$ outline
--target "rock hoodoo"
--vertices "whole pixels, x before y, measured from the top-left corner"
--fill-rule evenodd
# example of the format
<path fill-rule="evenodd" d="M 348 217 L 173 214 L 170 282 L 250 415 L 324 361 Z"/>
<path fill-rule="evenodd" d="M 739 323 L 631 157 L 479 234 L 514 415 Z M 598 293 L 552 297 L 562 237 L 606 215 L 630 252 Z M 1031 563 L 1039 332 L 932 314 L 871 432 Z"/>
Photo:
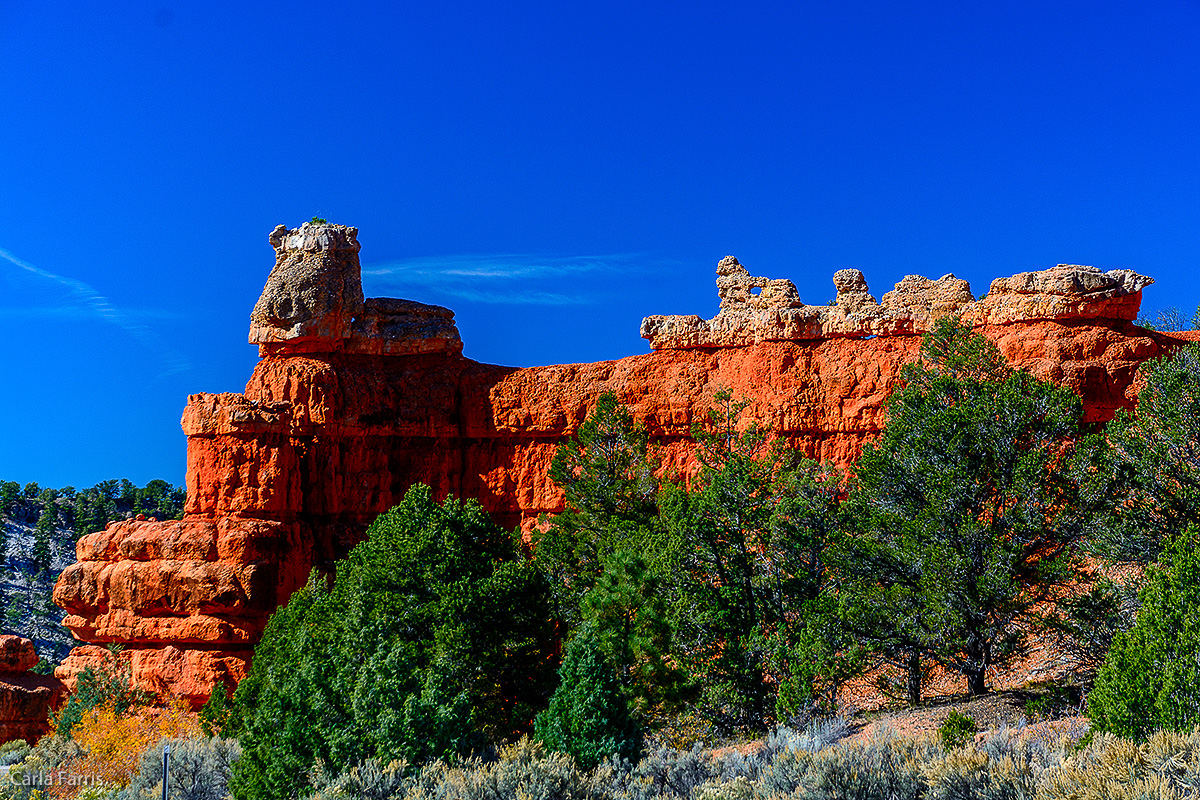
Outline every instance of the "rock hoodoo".
<path fill-rule="evenodd" d="M 0 636 L 0 744 L 19 738 L 32 743 L 49 731 L 48 716 L 50 711 L 58 708 L 66 692 L 65 686 L 53 676 L 37 674 L 30 671 L 40 661 L 30 640 L 10 635 Z"/>
<path fill-rule="evenodd" d="M 1058 265 L 1052 269 L 996 279 L 985 297 L 975 301 L 967 281 L 948 274 L 936 280 L 908 275 L 877 303 L 860 270 L 839 269 L 832 278 L 838 294 L 834 303 L 827 306 L 804 305 L 791 281 L 754 277 L 731 255 L 718 264 L 717 286 L 721 301 L 719 315 L 708 321 L 694 315 L 646 317 L 640 333 L 656 349 L 740 347 L 770 341 L 812 341 L 839 337 L 898 336 L 924 333 L 937 318 L 952 313 L 978 326 L 1097 319 L 1132 321 L 1140 308 L 1140 290 L 1154 281 L 1128 270 L 1103 272 L 1092 266 Z"/>
<path fill-rule="evenodd" d="M 997 343 L 1011 363 L 1078 391 L 1090 421 L 1103 422 L 1132 401 L 1137 364 L 1179 344 L 1179 339 L 1132 325 L 1148 277 L 1067 265 L 996 280 L 985 298 L 975 300 L 966 282 L 949 275 L 936 280 L 909 276 L 877 303 L 857 269 L 836 272 L 834 306 L 804 306 L 791 282 L 755 277 L 732 256 L 721 260 L 716 278 L 722 306 L 716 318 L 648 316 L 641 327 L 654 352 L 615 361 L 518 369 L 481 364 L 464 358 L 452 311 L 406 300 L 362 298 L 356 228 L 310 224 L 271 233 L 277 261 L 251 319 L 250 341 L 259 345 L 260 360 L 242 394 L 193 394 L 181 419 L 188 438 L 186 514 L 181 522 L 124 521 L 80 539 L 76 562 L 59 579 L 54 600 L 68 612 L 65 623 L 82 641 L 58 672 L 66 680 L 107 656 L 103 644 L 124 642 L 137 686 L 182 694 L 199 704 L 215 683 L 240 680 L 269 615 L 317 568 L 326 570 L 363 536 L 366 526 L 416 482 L 428 483 L 438 495 L 476 497 L 503 525 L 520 525 L 561 507 L 562 495 L 546 476 L 556 446 L 575 431 L 602 392 L 612 391 L 648 429 L 667 467 L 682 471 L 692 467 L 691 425 L 702 420 L 717 389 L 728 388 L 749 401 L 748 414 L 810 456 L 848 465 L 884 425 L 884 404 L 904 364 L 915 358 L 922 332 L 941 314 L 960 314 Z"/>

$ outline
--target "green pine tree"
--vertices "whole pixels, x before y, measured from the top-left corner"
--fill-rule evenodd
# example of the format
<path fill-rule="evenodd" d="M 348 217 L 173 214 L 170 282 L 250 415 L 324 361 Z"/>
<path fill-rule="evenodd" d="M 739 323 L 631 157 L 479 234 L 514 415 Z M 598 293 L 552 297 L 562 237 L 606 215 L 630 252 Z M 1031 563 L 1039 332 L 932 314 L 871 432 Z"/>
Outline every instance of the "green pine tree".
<path fill-rule="evenodd" d="M 20 485 L 12 481 L 0 482 L 0 516 L 5 516 L 11 513 L 14 505 L 21 496 L 21 489 Z"/>
<path fill-rule="evenodd" d="M 1113 463 L 1121 489 L 1122 502 L 1115 506 L 1117 523 L 1103 531 L 1102 552 L 1119 560 L 1147 564 L 1156 561 L 1164 546 L 1200 515 L 1200 344 L 1190 344 L 1172 354 L 1142 363 L 1137 372 L 1143 381 L 1135 413 L 1120 411 L 1105 431 L 1112 445 Z"/>
<path fill-rule="evenodd" d="M 39 498 L 42 504 L 42 509 L 35 527 L 33 548 L 31 554 L 31 558 L 35 571 L 39 575 L 49 574 L 53 561 L 52 543 L 56 536 L 58 520 L 57 491 L 50 488 L 40 493 Z"/>
<path fill-rule="evenodd" d="M 550 581 L 556 617 L 566 625 L 567 633 L 578 623 L 580 603 L 600 575 L 603 560 L 619 549 L 650 550 L 657 510 L 656 503 L 657 484 L 648 455 L 648 436 L 611 392 L 600 396 L 591 415 L 580 426 L 575 437 L 557 449 L 548 474 L 565 495 L 565 510 L 549 520 L 545 530 L 534 534 L 534 558 Z"/>
<path fill-rule="evenodd" d="M 582 617 L 605 660 L 614 667 L 621 687 L 633 700 L 634 708 L 643 719 L 674 708 L 693 693 L 688 674 L 674 663 L 671 628 L 665 598 L 666 588 L 662 579 L 651 571 L 640 554 L 627 550 L 619 550 L 604 559 L 600 576 L 582 602 Z"/>
<path fill-rule="evenodd" d="M 673 586 L 672 620 L 683 661 L 703 687 L 702 709 L 725 733 L 736 729 L 763 730 L 776 720 L 779 684 L 788 684 L 783 706 L 789 717 L 797 705 L 813 699 L 821 679 L 837 681 L 839 669 L 820 676 L 810 673 L 814 627 L 830 630 L 820 618 L 828 609 L 828 576 L 822 559 L 830 540 L 839 531 L 837 479 L 769 437 L 755 424 L 739 427 L 745 405 L 724 391 L 718 393 L 706 427 L 695 430 L 702 469 L 688 487 L 668 487 L 660 499 L 667 538 L 662 559 Z M 825 668 L 836 664 L 837 640 L 831 640 Z"/>

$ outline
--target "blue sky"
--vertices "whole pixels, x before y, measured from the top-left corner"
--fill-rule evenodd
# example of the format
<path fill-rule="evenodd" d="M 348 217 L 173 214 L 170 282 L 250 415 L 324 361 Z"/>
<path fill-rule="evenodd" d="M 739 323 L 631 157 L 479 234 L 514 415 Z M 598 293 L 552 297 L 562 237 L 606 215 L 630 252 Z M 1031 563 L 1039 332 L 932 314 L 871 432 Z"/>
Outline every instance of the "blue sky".
<path fill-rule="evenodd" d="M 184 479 L 185 447 L 178 416 L 192 391 L 241 391 L 257 357 L 246 341 L 248 315 L 272 265 L 269 230 L 317 215 L 360 228 L 365 293 L 445 304 L 455 309 L 469 358 L 521 366 L 616 358 L 647 351 L 637 324 L 651 313 L 715 313 L 714 266 L 733 253 L 755 273 L 793 279 L 808 303 L 830 300 L 835 269 L 859 267 L 878 297 L 907 273 L 963 276 L 979 295 L 994 277 L 1066 262 L 1135 269 L 1155 277 L 1144 307 L 1195 307 L 1200 297 L 1200 4 L 1195 0 L 1131 3 L 992 2 L 822 3 L 693 2 L 69 3 L 0 1 L 0 341 L 6 343 L 0 409 L 0 479 L 83 486 L 111 477 Z"/>

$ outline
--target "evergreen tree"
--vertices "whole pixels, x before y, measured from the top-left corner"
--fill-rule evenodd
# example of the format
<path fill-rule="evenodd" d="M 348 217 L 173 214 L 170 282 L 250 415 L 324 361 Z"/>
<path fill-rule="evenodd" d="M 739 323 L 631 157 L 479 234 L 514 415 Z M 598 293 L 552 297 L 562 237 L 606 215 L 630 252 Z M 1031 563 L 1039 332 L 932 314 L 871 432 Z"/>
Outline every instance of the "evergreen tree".
<path fill-rule="evenodd" d="M 1200 529 L 1191 526 L 1172 539 L 1163 555 L 1163 563 L 1149 567 L 1147 582 L 1141 593 L 1142 604 L 1132 629 L 1117 633 L 1088 699 L 1087 712 L 1095 729 L 1141 739 L 1162 728 L 1186 733 L 1200 723 Z"/>
<path fill-rule="evenodd" d="M 604 559 L 602 572 L 592 589 L 582 600 L 582 618 L 604 659 L 614 668 L 621 688 L 633 701 L 635 709 L 643 718 L 672 708 L 692 693 L 687 673 L 673 663 L 671 630 L 662 579 L 650 570 L 641 555 L 627 550 L 619 550 Z"/>
<path fill-rule="evenodd" d="M 1080 434 L 1080 400 L 1070 392 L 1008 368 L 995 345 L 954 318 L 942 318 L 923 339 L 920 360 L 903 371 L 904 385 L 889 400 L 889 423 L 879 443 L 867 446 L 859 462 L 849 511 L 858 535 L 846 539 L 846 604 L 856 610 L 867 642 L 908 666 L 911 686 L 923 655 L 964 675 L 971 695 L 986 691 L 986 671 L 1021 651 L 1025 632 L 1036 619 L 1035 609 L 1076 576 L 1077 550 L 1107 500 L 1103 478 L 1094 467 L 1101 441 Z"/>
<path fill-rule="evenodd" d="M 490 743 L 508 740 L 527 727 L 548 696 L 553 675 L 547 670 L 547 652 L 551 635 L 545 579 L 520 554 L 512 537 L 495 526 L 475 501 L 434 503 L 427 486 L 412 487 L 401 504 L 373 522 L 366 538 L 335 568 L 337 578 L 330 590 L 317 575 L 273 615 L 257 648 L 250 672 L 237 689 L 234 700 L 244 755 L 235 768 L 236 795 L 247 798 L 285 798 L 303 790 L 307 773 L 320 758 L 335 773 L 372 757 L 388 762 L 402 757 L 415 765 L 434 758 L 464 757 Z"/>
<path fill-rule="evenodd" d="M 1119 560 L 1147 564 L 1156 561 L 1164 546 L 1190 523 L 1200 517 L 1200 344 L 1193 343 L 1167 356 L 1145 362 L 1139 368 L 1138 375 L 1143 381 L 1135 413 L 1121 411 L 1107 428 L 1123 502 L 1116 505 L 1117 524 L 1102 533 L 1103 553 Z"/>
<path fill-rule="evenodd" d="M 58 517 L 58 509 L 56 501 L 58 493 L 52 489 L 46 489 L 40 493 L 39 498 L 42 504 L 42 509 L 35 527 L 33 548 L 31 554 L 31 559 L 35 572 L 39 575 L 48 574 L 52 566 L 53 560 L 52 543 L 56 536 Z"/>
<path fill-rule="evenodd" d="M 835 479 L 814 463 L 800 459 L 779 442 L 771 442 L 757 425 L 737 428 L 745 405 L 724 390 L 718 394 L 706 428 L 695 430 L 702 469 L 689 488 L 673 487 L 665 490 L 661 501 L 664 524 L 670 536 L 664 552 L 676 596 L 672 612 L 683 659 L 704 688 L 703 709 L 723 731 L 738 729 L 764 730 L 775 718 L 779 683 L 791 684 L 784 704 L 790 714 L 801 698 L 812 699 L 818 677 L 834 678 L 835 669 L 820 677 L 800 665 L 816 663 L 814 629 L 828 629 L 819 617 L 827 610 L 825 549 L 838 528 L 838 495 Z M 835 664 L 834 652 L 828 652 L 825 666 Z"/>
<path fill-rule="evenodd" d="M 575 437 L 557 449 L 548 475 L 565 493 L 565 510 L 548 521 L 545 531 L 534 533 L 534 557 L 540 569 L 548 576 L 553 593 L 555 616 L 570 629 L 578 623 L 580 603 L 600 575 L 602 560 L 619 549 L 649 550 L 657 513 L 656 502 L 657 483 L 647 454 L 648 437 L 644 429 L 635 424 L 630 413 L 611 392 L 601 395 L 592 414 L 580 425 Z"/>
<path fill-rule="evenodd" d="M 177 519 L 182 517 L 186 493 L 184 489 L 175 487 L 165 481 L 157 479 L 149 481 L 144 488 L 136 490 L 134 506 L 132 510 L 133 514 L 142 514 L 160 519 Z"/>
<path fill-rule="evenodd" d="M 559 672 L 559 686 L 550 700 L 549 707 L 538 715 L 535 723 L 536 735 L 548 748 L 572 755 L 582 768 L 590 770 L 613 755 L 618 755 L 636 763 L 642 747 L 642 732 L 632 713 L 629 699 L 616 677 L 613 667 L 605 658 L 592 625 L 584 624 L 568 645 Z"/>
<path fill-rule="evenodd" d="M 198 715 L 201 728 L 206 736 L 220 736 L 227 735 L 235 729 L 236 725 L 233 720 L 233 710 L 229 692 L 223 681 L 218 681 L 213 687 L 210 697 L 203 706 Z"/>
<path fill-rule="evenodd" d="M 109 521 L 119 518 L 117 503 L 118 482 L 114 480 L 101 482 L 90 488 L 77 493 L 75 500 L 75 526 L 74 531 L 77 538 L 92 532 L 103 530 Z"/>
<path fill-rule="evenodd" d="M 12 481 L 0 482 L 0 516 L 5 516 L 10 513 L 14 505 L 19 499 L 21 495 L 21 489 L 20 485 Z"/>

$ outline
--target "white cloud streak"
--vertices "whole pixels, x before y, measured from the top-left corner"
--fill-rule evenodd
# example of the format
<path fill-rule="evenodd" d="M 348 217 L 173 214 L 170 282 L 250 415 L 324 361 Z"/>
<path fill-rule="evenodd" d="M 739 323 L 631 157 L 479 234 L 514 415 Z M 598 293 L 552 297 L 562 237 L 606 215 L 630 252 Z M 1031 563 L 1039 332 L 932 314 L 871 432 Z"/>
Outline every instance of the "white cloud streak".
<path fill-rule="evenodd" d="M 166 368 L 155 377 L 155 381 L 190 369 L 190 364 L 151 329 L 138 321 L 129 313 L 113 305 L 111 301 L 87 283 L 42 269 L 18 258 L 0 248 L 0 257 L 27 273 L 53 283 L 66 290 L 70 299 L 66 304 L 56 306 L 44 316 L 69 316 L 73 312 L 78 316 L 89 316 L 101 319 L 125 331 L 150 350 L 157 354 Z M 33 315 L 39 310 L 38 306 L 0 310 L 0 315 L 11 316 Z"/>
<path fill-rule="evenodd" d="M 645 254 L 627 253 L 590 256 L 545 256 L 522 254 L 455 255 L 414 258 L 363 267 L 363 276 L 389 286 L 454 297 L 472 302 L 519 305 L 577 305 L 594 302 L 595 294 L 581 291 L 563 292 L 529 290 L 532 285 L 555 285 L 560 279 L 587 274 L 623 274 L 642 268 L 650 258 Z"/>

